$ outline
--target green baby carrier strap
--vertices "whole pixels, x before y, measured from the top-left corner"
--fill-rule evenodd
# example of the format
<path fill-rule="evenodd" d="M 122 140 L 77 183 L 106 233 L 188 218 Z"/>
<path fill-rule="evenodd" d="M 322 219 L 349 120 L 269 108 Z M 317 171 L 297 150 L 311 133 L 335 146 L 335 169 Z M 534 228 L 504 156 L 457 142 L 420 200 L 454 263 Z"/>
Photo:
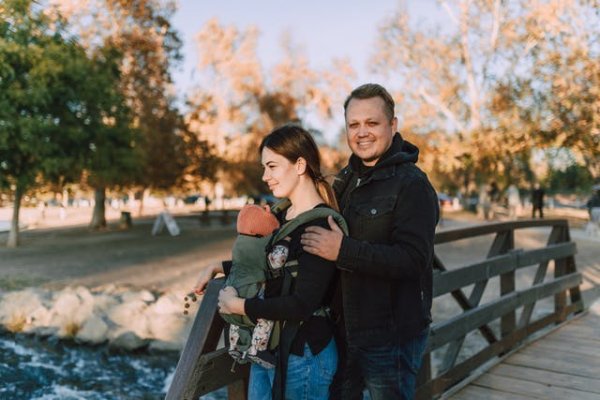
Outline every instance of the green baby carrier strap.
<path fill-rule="evenodd" d="M 348 235 L 348 228 L 346 223 L 340 213 L 328 207 L 317 207 L 312 209 L 305 211 L 283 225 L 271 235 L 271 239 L 269 243 L 270 246 L 276 243 L 280 240 L 286 237 L 299 227 L 311 221 L 332 216 L 345 235 Z"/>
<path fill-rule="evenodd" d="M 291 220 L 285 223 L 277 230 L 270 235 L 263 237 L 256 237 L 244 235 L 238 235 L 234 244 L 232 252 L 233 264 L 224 286 L 233 286 L 237 291 L 239 296 L 243 298 L 252 298 L 258 295 L 264 282 L 269 278 L 269 267 L 267 263 L 267 254 L 275 243 L 285 238 L 300 226 L 311 221 L 332 216 L 346 235 L 348 231 L 346 222 L 338 212 L 328 207 L 317 207 L 300 214 Z M 248 316 L 229 314 L 220 314 L 227 323 L 245 327 L 254 327 L 254 323 Z M 297 260 L 287 260 L 284 268 L 298 265 Z"/>

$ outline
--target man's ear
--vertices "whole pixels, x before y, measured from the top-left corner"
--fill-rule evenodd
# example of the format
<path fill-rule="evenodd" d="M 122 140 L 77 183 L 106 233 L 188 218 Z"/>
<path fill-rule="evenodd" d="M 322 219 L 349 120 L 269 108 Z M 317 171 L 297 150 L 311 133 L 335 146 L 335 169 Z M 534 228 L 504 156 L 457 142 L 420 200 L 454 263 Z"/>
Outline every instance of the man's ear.
<path fill-rule="evenodd" d="M 297 173 L 298 175 L 302 175 L 306 173 L 306 169 L 307 165 L 306 161 L 303 157 L 299 157 L 296 162 L 296 167 Z"/>

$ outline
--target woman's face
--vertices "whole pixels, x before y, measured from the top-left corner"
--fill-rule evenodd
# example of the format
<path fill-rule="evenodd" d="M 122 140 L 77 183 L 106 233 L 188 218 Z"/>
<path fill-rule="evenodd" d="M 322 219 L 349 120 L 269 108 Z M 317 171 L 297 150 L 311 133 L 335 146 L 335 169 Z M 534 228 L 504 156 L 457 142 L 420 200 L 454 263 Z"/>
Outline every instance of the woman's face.
<path fill-rule="evenodd" d="M 266 147 L 262 149 L 261 160 L 264 170 L 262 180 L 266 182 L 274 196 L 278 198 L 288 198 L 297 185 L 299 180 L 299 176 L 297 163 L 292 163 L 284 157 Z"/>

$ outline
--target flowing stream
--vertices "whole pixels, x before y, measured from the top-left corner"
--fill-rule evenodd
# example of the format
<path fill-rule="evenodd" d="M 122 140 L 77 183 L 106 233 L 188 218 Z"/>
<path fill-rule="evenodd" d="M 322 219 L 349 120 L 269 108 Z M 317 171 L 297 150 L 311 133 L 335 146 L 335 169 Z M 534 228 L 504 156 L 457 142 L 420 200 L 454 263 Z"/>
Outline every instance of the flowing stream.
<path fill-rule="evenodd" d="M 108 350 L 106 346 L 90 347 L 53 339 L 42 339 L 31 336 L 4 334 L 0 336 L 0 399 L 12 400 L 16 399 L 55 400 L 87 400 L 164 399 L 166 392 L 179 357 L 178 352 L 169 352 L 154 354 L 142 353 L 132 354 L 114 353 Z M 223 390 L 203 397 L 208 400 L 218 400 L 227 398 Z"/>

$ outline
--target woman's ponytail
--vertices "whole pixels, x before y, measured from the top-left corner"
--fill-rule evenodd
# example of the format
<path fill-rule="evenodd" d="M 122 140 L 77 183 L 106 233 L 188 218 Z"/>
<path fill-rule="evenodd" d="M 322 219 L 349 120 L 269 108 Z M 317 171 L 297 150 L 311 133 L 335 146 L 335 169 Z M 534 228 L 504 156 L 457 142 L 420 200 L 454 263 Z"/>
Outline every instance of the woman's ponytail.
<path fill-rule="evenodd" d="M 315 185 L 318 192 L 328 206 L 335 210 L 339 212 L 340 211 L 338 203 L 336 199 L 335 194 L 332 187 L 329 182 L 327 182 L 325 178 L 321 175 L 315 178 Z"/>

